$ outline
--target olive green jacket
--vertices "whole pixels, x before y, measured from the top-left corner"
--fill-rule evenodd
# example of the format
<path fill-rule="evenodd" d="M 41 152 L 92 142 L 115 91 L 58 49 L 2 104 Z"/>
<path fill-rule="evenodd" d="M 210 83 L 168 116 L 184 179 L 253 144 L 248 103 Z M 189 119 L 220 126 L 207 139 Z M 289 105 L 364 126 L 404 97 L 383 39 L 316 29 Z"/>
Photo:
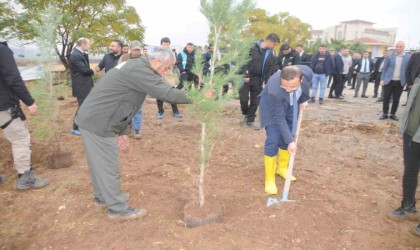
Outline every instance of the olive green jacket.
<path fill-rule="evenodd" d="M 413 106 L 415 102 L 415 99 L 417 95 L 418 91 L 420 91 L 420 78 L 416 78 L 410 92 L 409 98 L 408 98 L 406 107 L 402 116 L 400 120 L 400 124 L 399 133 L 400 138 L 403 138 L 403 136 L 406 130 L 408 123 L 408 119 L 410 111 Z M 415 142 L 420 143 L 420 127 L 419 127 L 416 132 L 412 140 Z"/>
<path fill-rule="evenodd" d="M 119 135 L 128 134 L 128 129 L 132 119 L 137 110 L 141 107 L 147 95 L 171 103 L 188 103 L 189 101 L 186 97 L 186 91 L 176 89 L 167 83 L 163 82 L 162 76 L 153 70 L 147 57 L 140 57 L 135 59 L 129 60 L 118 65 L 104 75 L 99 81 L 84 101 L 76 115 L 75 122 L 78 126 L 100 136 L 109 137 Z"/>

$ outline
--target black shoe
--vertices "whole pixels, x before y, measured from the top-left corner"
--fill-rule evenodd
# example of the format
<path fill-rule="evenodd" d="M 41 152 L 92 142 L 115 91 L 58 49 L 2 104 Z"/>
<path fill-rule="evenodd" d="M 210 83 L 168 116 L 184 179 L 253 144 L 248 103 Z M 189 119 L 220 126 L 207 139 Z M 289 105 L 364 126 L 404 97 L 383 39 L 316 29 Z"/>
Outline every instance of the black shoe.
<path fill-rule="evenodd" d="M 309 101 L 309 103 L 315 103 L 315 97 L 311 97 Z"/>
<path fill-rule="evenodd" d="M 408 103 L 404 103 L 403 105 L 402 103 L 402 106 L 406 106 L 407 104 Z"/>
<path fill-rule="evenodd" d="M 323 98 L 319 98 L 319 104 L 323 104 Z"/>
<path fill-rule="evenodd" d="M 368 98 L 368 96 L 364 95 L 360 96 L 363 98 Z"/>
<path fill-rule="evenodd" d="M 403 221 L 407 219 L 415 219 L 417 215 L 416 209 L 415 206 L 415 202 L 402 202 L 402 203 L 401 207 L 393 211 L 388 214 L 388 218 L 389 218 L 395 221 Z"/>
<path fill-rule="evenodd" d="M 352 96 L 355 98 L 356 98 L 359 96 L 357 95 Z"/>
<path fill-rule="evenodd" d="M 353 87 L 351 88 L 349 89 L 351 90 L 356 89 Z"/>
<path fill-rule="evenodd" d="M 376 102 L 383 102 L 383 98 L 379 98 Z"/>
<path fill-rule="evenodd" d="M 328 98 L 335 98 L 331 95 L 329 95 Z"/>
<path fill-rule="evenodd" d="M 420 224 L 418 224 L 414 229 L 412 232 L 413 232 L 413 234 L 420 237 Z"/>
<path fill-rule="evenodd" d="M 372 98 L 377 98 L 377 95 L 373 95 Z"/>
<path fill-rule="evenodd" d="M 382 114 L 379 119 L 380 120 L 385 120 L 389 118 L 388 115 L 384 114 Z"/>
<path fill-rule="evenodd" d="M 335 97 L 335 99 L 343 100 L 345 98 L 342 96 L 338 96 L 340 97 Z"/>
<path fill-rule="evenodd" d="M 260 125 L 255 122 L 247 122 L 246 125 L 247 127 L 255 130 L 259 130 L 261 129 Z"/>
<path fill-rule="evenodd" d="M 391 114 L 389 118 L 395 121 L 399 121 L 399 117 L 398 119 L 397 117 L 395 114 Z"/>

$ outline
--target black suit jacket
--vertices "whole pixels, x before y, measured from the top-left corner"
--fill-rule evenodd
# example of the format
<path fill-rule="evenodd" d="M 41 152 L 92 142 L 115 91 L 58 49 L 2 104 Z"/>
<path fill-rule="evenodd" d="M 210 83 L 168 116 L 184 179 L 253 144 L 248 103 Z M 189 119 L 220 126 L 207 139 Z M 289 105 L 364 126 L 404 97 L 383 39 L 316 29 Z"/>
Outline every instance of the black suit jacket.
<path fill-rule="evenodd" d="M 412 55 L 407 65 L 406 72 L 405 71 L 406 75 L 407 84 L 410 85 L 414 84 L 414 80 L 418 77 L 420 77 L 420 52 L 417 52 Z"/>
<path fill-rule="evenodd" d="M 305 52 L 304 51 L 300 57 L 300 63 L 301 65 L 305 65 L 310 66 L 311 62 L 311 56 Z"/>
<path fill-rule="evenodd" d="M 356 72 L 360 72 L 361 70 L 362 64 L 362 60 L 365 58 L 361 58 L 357 60 L 356 60 L 353 65 L 353 67 Z M 369 58 L 368 61 L 369 59 L 369 69 L 370 67 L 369 71 L 370 73 L 374 72 L 375 68 L 375 66 L 372 59 Z"/>
<path fill-rule="evenodd" d="M 70 66 L 72 82 L 72 93 L 74 97 L 87 97 L 93 87 L 93 81 L 91 76 L 94 74 L 94 71 L 90 68 L 88 55 L 84 53 L 77 49 L 74 49 L 70 56 Z"/>

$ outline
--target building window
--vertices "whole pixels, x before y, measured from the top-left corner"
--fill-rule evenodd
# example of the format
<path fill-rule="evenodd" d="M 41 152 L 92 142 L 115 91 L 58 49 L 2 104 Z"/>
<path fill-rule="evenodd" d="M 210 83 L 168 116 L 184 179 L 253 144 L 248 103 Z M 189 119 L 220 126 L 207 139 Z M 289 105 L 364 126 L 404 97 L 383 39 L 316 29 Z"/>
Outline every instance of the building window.
<path fill-rule="evenodd" d="M 343 35 L 341 30 L 340 32 L 339 30 L 337 38 L 338 40 L 342 40 L 343 39 Z"/>

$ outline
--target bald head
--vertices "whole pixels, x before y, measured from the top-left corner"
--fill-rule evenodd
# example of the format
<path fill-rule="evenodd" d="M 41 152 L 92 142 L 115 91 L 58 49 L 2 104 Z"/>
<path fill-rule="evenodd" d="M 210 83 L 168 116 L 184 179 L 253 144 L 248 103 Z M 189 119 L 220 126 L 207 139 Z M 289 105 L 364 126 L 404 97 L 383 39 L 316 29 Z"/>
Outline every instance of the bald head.
<path fill-rule="evenodd" d="M 83 51 L 88 51 L 90 47 L 90 40 L 84 37 L 82 37 L 78 39 L 76 43 L 77 48 Z"/>
<path fill-rule="evenodd" d="M 397 41 L 395 48 L 396 54 L 401 55 L 405 54 L 404 53 L 405 46 L 405 42 L 401 41 L 399 41 L 398 43 Z"/>

